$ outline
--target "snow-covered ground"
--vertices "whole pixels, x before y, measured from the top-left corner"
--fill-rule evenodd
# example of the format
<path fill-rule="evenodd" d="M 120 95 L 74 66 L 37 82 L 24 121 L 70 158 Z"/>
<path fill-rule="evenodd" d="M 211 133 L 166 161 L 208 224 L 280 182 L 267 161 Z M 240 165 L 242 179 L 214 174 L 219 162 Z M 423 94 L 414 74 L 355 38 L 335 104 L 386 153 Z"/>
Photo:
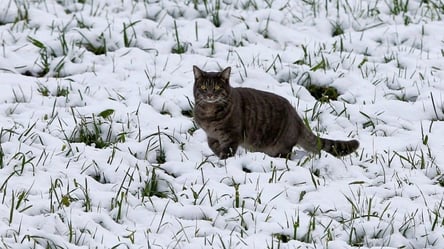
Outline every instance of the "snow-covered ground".
<path fill-rule="evenodd" d="M 395 248 L 444 248 L 444 89 L 444 3 L 436 0 L 366 0 L 306 0 L 143 0 L 1 0 L 0 8 L 0 248 Z M 362 144 L 357 152 L 344 158 L 335 158 L 328 154 L 308 155 L 297 148 L 292 160 L 274 158 L 240 149 L 235 157 L 222 161 L 212 154 L 206 143 L 205 133 L 194 124 L 192 117 L 193 64 L 211 72 L 232 66 L 232 85 L 270 91 L 288 98 L 314 131 L 322 136 L 339 139 L 356 138 Z M 332 87 L 338 91 L 337 99 L 326 102 L 317 101 L 308 90 L 315 86 Z"/>

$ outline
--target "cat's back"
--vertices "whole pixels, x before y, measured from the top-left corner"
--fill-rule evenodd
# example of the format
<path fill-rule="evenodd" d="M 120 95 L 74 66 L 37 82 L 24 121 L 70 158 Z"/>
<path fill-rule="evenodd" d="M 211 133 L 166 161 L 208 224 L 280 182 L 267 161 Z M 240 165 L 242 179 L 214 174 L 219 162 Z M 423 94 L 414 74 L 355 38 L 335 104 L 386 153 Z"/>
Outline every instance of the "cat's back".
<path fill-rule="evenodd" d="M 298 126 L 293 122 L 297 119 L 295 110 L 288 100 L 281 96 L 269 92 L 248 88 L 241 88 L 233 88 L 234 98 L 237 103 L 239 114 L 237 116 L 241 118 L 244 130 L 244 146 L 251 148 L 257 151 L 261 151 L 275 155 L 279 151 L 281 147 L 274 147 L 280 140 L 283 146 L 290 144 L 281 140 L 282 136 L 290 131 L 291 127 Z M 295 145 L 292 140 L 291 143 L 291 146 Z"/>
<path fill-rule="evenodd" d="M 255 106 L 259 108 L 267 106 L 267 105 L 279 107 L 279 106 L 284 107 L 292 107 L 289 101 L 283 97 L 273 93 L 246 87 L 235 87 L 237 88 L 232 88 L 234 93 L 238 96 L 244 105 L 250 105 Z"/>
<path fill-rule="evenodd" d="M 288 100 L 283 97 L 273 93 L 250 88 L 239 87 L 237 88 L 233 88 L 234 101 L 236 102 L 236 106 L 240 107 L 241 114 L 249 125 L 247 126 L 253 127 L 266 125 L 270 126 L 274 126 L 281 122 L 293 117 L 296 113 L 293 107 Z"/>

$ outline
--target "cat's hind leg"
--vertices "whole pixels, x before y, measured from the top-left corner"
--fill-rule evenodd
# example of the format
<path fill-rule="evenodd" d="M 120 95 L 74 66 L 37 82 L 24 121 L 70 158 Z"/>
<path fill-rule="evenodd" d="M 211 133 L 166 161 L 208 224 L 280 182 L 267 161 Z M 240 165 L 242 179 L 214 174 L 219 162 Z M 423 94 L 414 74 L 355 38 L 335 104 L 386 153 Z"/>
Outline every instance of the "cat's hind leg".
<path fill-rule="evenodd" d="M 289 158 L 291 157 L 293 146 L 292 144 L 287 145 L 283 144 L 276 144 L 272 146 L 270 146 L 267 148 L 258 151 L 261 151 L 272 157 Z"/>
<path fill-rule="evenodd" d="M 292 150 L 293 146 L 289 146 L 284 148 L 283 148 L 275 153 L 276 154 L 270 156 L 283 158 L 290 159 L 292 155 Z"/>

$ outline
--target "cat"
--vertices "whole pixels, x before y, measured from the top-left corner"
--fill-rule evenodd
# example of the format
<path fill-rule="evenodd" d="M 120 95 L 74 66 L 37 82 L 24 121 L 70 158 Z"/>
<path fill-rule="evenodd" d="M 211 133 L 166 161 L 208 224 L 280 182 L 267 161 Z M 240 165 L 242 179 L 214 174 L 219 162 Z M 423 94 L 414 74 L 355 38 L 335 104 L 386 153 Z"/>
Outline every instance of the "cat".
<path fill-rule="evenodd" d="M 204 130 L 207 136 L 208 144 L 212 151 L 222 160 L 234 155 L 239 145 L 249 150 L 261 152 L 273 157 L 290 157 L 294 146 L 298 145 L 308 152 L 318 153 L 323 150 L 337 157 L 348 155 L 356 150 L 359 146 L 359 142 L 355 140 L 344 141 L 340 140 L 334 140 L 318 137 L 309 130 L 288 100 L 275 94 L 250 88 L 236 87 L 231 87 L 229 82 L 231 70 L 230 66 L 219 72 L 206 72 L 193 65 L 194 81 L 193 93 L 195 100 L 193 113 L 196 124 Z"/>

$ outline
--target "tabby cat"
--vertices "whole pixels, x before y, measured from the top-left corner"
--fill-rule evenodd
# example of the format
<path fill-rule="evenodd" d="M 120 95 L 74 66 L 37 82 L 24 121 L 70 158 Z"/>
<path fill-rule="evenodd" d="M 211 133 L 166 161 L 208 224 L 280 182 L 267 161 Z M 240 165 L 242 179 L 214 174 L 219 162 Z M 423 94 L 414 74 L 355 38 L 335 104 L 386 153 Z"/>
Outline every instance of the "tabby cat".
<path fill-rule="evenodd" d="M 220 72 L 204 72 L 196 66 L 193 66 L 193 70 L 195 82 L 193 91 L 195 100 L 194 113 L 195 122 L 206 132 L 209 147 L 219 158 L 224 159 L 234 155 L 239 145 L 249 150 L 263 152 L 274 157 L 290 157 L 293 146 L 298 145 L 307 151 L 316 153 L 323 150 L 335 156 L 345 156 L 356 150 L 359 146 L 359 142 L 355 140 L 344 141 L 321 138 L 312 133 L 304 124 L 302 120 L 288 100 L 275 94 L 249 88 L 231 87 L 229 83 L 231 68 L 229 67 Z"/>

